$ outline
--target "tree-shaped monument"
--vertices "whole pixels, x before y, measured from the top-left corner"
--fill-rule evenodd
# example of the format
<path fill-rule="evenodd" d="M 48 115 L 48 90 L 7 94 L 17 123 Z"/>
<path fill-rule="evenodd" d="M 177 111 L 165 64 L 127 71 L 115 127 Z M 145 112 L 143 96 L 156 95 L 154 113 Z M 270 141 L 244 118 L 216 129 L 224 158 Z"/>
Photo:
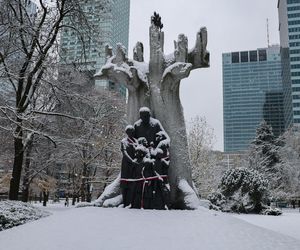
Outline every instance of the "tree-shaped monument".
<path fill-rule="evenodd" d="M 114 56 L 110 47 L 106 45 L 106 50 L 107 62 L 95 76 L 96 79 L 105 79 L 113 82 L 125 84 L 128 90 L 128 97 L 127 118 L 129 123 L 132 124 L 139 118 L 139 109 L 144 106 L 150 108 L 152 112 L 152 116 L 160 120 L 164 128 L 171 138 L 170 153 L 170 158 L 169 179 L 171 190 L 171 203 L 173 208 L 191 209 L 198 206 L 199 200 L 192 183 L 191 164 L 189 157 L 185 122 L 179 94 L 180 83 L 182 79 L 187 78 L 192 70 L 199 68 L 204 68 L 209 67 L 209 53 L 206 49 L 207 45 L 207 32 L 206 28 L 201 28 L 197 34 L 195 47 L 189 51 L 188 46 L 188 39 L 184 34 L 180 34 L 177 41 L 174 41 L 175 46 L 175 50 L 173 54 L 169 55 L 164 55 L 164 34 L 161 30 L 163 26 L 161 22 L 161 17 L 155 12 L 151 19 L 151 25 L 149 30 L 150 42 L 150 63 L 144 62 L 143 49 L 143 44 L 139 42 L 135 46 L 133 60 L 129 60 L 126 56 L 125 48 L 119 43 Z M 116 197 L 119 193 L 120 182 L 118 177 L 111 185 L 110 184 L 96 202 L 99 206 L 115 204 Z"/>

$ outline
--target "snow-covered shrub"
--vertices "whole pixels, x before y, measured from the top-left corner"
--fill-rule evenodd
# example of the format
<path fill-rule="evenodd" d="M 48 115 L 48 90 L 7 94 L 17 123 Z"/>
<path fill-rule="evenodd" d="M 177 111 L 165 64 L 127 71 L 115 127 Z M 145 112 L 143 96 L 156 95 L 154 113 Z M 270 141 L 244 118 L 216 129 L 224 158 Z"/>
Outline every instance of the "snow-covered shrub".
<path fill-rule="evenodd" d="M 218 191 L 210 195 L 209 199 L 214 205 L 219 207 L 223 211 L 231 212 L 252 213 L 258 213 L 264 208 L 263 201 L 267 195 L 267 189 L 268 183 L 266 179 L 260 174 L 254 170 L 242 168 L 235 169 L 231 169 L 226 171 L 221 180 Z"/>
<path fill-rule="evenodd" d="M 280 209 L 276 208 L 273 208 L 269 207 L 265 209 L 263 209 L 260 213 L 260 214 L 267 215 L 272 215 L 277 216 L 282 214 L 282 211 Z"/>
<path fill-rule="evenodd" d="M 215 192 L 214 192 L 208 196 L 208 200 L 213 204 L 219 207 L 223 205 L 226 201 L 226 199 L 224 195 L 218 191 L 217 191 Z"/>
<path fill-rule="evenodd" d="M 23 202 L 17 201 L 1 201 L 0 204 L 0 231 L 20 225 L 30 221 L 36 220 L 38 219 L 49 215 L 49 213 L 41 210 L 29 204 Z"/>

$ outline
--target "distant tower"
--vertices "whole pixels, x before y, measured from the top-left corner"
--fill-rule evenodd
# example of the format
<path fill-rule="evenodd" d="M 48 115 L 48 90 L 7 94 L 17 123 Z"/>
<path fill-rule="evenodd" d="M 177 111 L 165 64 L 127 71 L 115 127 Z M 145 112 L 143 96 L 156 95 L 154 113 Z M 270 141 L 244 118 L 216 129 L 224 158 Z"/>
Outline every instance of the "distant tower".
<path fill-rule="evenodd" d="M 129 26 L 130 0 L 116 0 L 112 1 L 106 0 L 86 0 L 81 3 L 82 8 L 87 14 L 88 21 L 91 21 L 94 31 L 91 36 L 90 43 L 87 43 L 85 58 L 83 56 L 83 42 L 77 37 L 75 32 L 71 29 L 65 28 L 62 33 L 60 46 L 61 56 L 62 56 L 61 65 L 76 65 L 82 71 L 86 71 L 91 77 L 92 83 L 96 85 L 96 87 L 108 89 L 114 89 L 118 87 L 115 84 L 107 81 L 99 80 L 94 81 L 93 76 L 105 63 L 105 45 L 109 44 L 116 50 L 116 43 L 121 43 L 128 49 Z M 126 89 L 119 85 L 120 90 L 124 96 L 126 93 Z"/>
<path fill-rule="evenodd" d="M 278 137 L 284 130 L 283 107 L 283 95 L 281 71 L 281 65 L 280 50 L 279 46 L 271 46 L 268 48 L 259 49 L 250 51 L 223 53 L 223 86 L 224 146 L 224 152 L 233 152 L 247 150 L 251 142 L 255 137 L 257 127 L 263 119 L 272 126 L 274 134 Z"/>
<path fill-rule="evenodd" d="M 282 67 L 283 84 L 284 92 L 284 109 L 285 127 L 288 128 L 296 124 L 300 125 L 300 0 L 279 0 L 278 3 L 279 22 L 280 40 Z"/>

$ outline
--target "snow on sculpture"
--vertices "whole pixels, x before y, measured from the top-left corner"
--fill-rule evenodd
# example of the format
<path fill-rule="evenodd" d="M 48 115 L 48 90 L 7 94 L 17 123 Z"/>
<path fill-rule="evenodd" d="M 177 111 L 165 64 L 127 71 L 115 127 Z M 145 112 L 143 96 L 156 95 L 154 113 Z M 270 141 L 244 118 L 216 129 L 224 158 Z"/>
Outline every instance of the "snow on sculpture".
<path fill-rule="evenodd" d="M 95 74 L 95 79 L 107 79 L 111 81 L 125 84 L 128 90 L 128 97 L 127 118 L 129 123 L 133 124 L 138 118 L 140 108 L 145 106 L 150 108 L 153 116 L 160 121 L 171 139 L 170 152 L 170 159 L 169 178 L 171 189 L 171 207 L 175 208 L 192 209 L 198 206 L 198 198 L 193 186 L 191 172 L 191 165 L 189 157 L 186 130 L 183 112 L 179 94 L 179 89 L 181 80 L 188 77 L 191 71 L 198 68 L 204 68 L 209 67 L 209 53 L 206 49 L 207 45 L 207 32 L 206 28 L 201 28 L 196 37 L 196 43 L 194 49 L 188 50 L 188 40 L 186 36 L 182 34 L 178 35 L 178 40 L 174 42 L 175 46 L 175 50 L 173 54 L 169 55 L 164 55 L 164 34 L 161 30 L 163 26 L 159 15 L 155 13 L 151 20 L 151 25 L 149 30 L 150 42 L 150 59 L 149 63 L 144 62 L 143 49 L 142 43 L 138 42 L 134 49 L 134 59 L 130 60 L 126 57 L 125 48 L 119 43 L 114 56 L 111 49 L 107 46 L 107 61 L 100 71 Z M 109 185 L 107 190 L 97 199 L 97 204 L 101 206 L 105 200 L 114 198 L 118 192 L 119 186 L 117 179 L 113 184 Z"/>

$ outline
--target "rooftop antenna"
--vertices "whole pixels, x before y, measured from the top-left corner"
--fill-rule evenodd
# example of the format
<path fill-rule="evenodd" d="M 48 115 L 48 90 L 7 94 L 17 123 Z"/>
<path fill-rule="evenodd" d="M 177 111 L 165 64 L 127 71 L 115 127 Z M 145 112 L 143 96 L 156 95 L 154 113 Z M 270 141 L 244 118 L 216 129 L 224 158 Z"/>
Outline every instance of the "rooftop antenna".
<path fill-rule="evenodd" d="M 269 20 L 267 17 L 267 41 L 268 49 L 270 46 L 270 41 L 269 28 Z"/>

